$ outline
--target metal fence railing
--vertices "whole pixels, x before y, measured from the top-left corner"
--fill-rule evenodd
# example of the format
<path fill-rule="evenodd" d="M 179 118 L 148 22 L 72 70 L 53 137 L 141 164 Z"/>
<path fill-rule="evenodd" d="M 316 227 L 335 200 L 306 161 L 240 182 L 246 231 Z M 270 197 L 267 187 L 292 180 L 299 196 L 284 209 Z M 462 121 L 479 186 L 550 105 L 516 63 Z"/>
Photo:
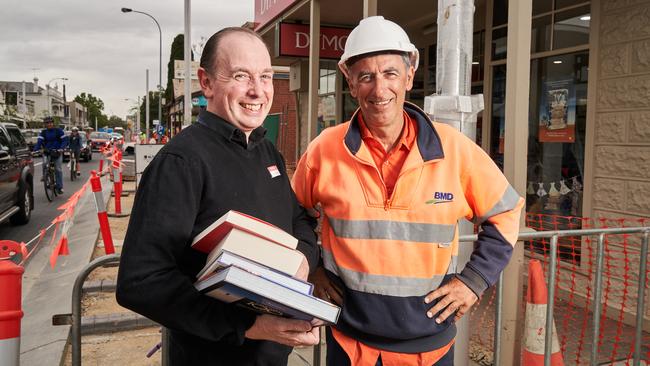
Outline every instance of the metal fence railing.
<path fill-rule="evenodd" d="M 598 365 L 598 351 L 599 344 L 597 340 L 600 332 L 603 307 L 601 299 L 603 291 L 603 272 L 605 253 L 605 238 L 608 236 L 630 234 L 640 236 L 639 260 L 637 292 L 636 315 L 634 330 L 634 337 L 632 365 L 637 366 L 641 365 L 643 331 L 647 277 L 648 244 L 650 232 L 650 226 L 643 227 L 611 228 L 568 230 L 545 231 L 520 233 L 517 240 L 524 241 L 542 239 L 549 239 L 547 280 L 548 286 L 544 346 L 544 366 L 550 366 L 551 356 L 553 323 L 553 312 L 556 299 L 556 276 L 558 272 L 558 239 L 566 237 L 597 237 L 595 259 L 594 280 L 592 326 L 591 332 L 592 338 L 590 355 L 588 364 L 593 366 Z M 493 365 L 500 365 L 502 305 L 503 301 L 503 277 L 501 276 L 496 288 L 495 319 L 494 326 Z M 459 238 L 460 242 L 472 242 L 477 239 L 477 235 L 464 235 Z"/>

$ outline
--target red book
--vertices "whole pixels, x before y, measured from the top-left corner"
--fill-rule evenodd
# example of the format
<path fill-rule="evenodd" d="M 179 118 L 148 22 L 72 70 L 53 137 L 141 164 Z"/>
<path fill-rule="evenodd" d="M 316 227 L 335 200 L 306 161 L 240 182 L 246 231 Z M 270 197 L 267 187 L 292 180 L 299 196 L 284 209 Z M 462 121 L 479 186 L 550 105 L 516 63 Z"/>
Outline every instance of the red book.
<path fill-rule="evenodd" d="M 194 238 L 191 247 L 204 253 L 210 253 L 215 246 L 229 233 L 232 228 L 236 228 L 281 245 L 291 249 L 296 249 L 298 240 L 287 232 L 267 222 L 251 216 L 232 210 L 230 210 L 205 229 Z"/>

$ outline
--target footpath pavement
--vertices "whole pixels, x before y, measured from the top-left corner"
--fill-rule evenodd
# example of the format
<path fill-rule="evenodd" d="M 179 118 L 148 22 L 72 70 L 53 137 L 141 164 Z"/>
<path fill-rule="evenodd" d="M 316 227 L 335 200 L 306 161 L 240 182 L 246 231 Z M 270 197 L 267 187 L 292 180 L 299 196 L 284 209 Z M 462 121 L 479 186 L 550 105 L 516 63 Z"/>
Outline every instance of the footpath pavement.
<path fill-rule="evenodd" d="M 89 262 L 98 236 L 99 228 L 94 198 L 91 190 L 87 189 L 76 207 L 73 224 L 68 233 L 69 255 L 59 257 L 55 269 L 50 268 L 49 259 L 51 248 L 42 247 L 29 262 L 26 267 L 23 283 L 23 316 L 21 329 L 20 364 L 24 366 L 59 365 L 67 341 L 70 326 L 52 326 L 52 316 L 56 314 L 71 313 L 72 287 L 78 274 Z M 102 180 L 104 203 L 108 202 L 112 187 L 106 175 Z M 48 240 L 47 235 L 43 240 Z"/>

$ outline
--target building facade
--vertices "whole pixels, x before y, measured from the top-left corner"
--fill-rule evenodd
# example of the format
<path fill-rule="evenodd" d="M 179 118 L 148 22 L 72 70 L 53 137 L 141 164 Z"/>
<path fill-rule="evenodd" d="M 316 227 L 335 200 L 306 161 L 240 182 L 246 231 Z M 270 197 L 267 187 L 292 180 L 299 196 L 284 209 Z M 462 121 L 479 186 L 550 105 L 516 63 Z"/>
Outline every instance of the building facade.
<path fill-rule="evenodd" d="M 526 198 L 528 217 L 540 218 L 538 229 L 568 229 L 615 221 L 630 226 L 647 226 L 650 221 L 650 36 L 650 0 L 475 0 L 471 86 L 472 94 L 484 94 L 485 109 L 478 117 L 476 141 L 502 169 L 517 191 Z M 297 155 L 305 151 L 307 144 L 324 128 L 347 120 L 357 107 L 337 66 L 346 35 L 364 16 L 380 15 L 401 25 L 419 50 L 420 62 L 408 100 L 423 107 L 425 97 L 436 92 L 438 1 L 418 0 L 391 1 L 387 0 L 278 0 L 274 1 L 256 1 L 255 28 L 273 52 L 273 65 L 291 66 L 293 89 L 298 102 Z M 587 254 L 594 243 L 583 240 L 572 254 L 576 269 L 565 274 L 575 279 L 578 296 L 587 296 L 589 272 Z M 626 307 L 618 302 L 627 275 L 618 274 L 612 280 L 612 294 L 606 305 L 619 309 Z M 638 261 L 631 261 L 628 268 L 634 287 L 638 278 Z M 650 329 L 650 299 L 646 299 L 644 328 Z M 631 321 L 634 310 L 624 309 L 627 323 Z M 628 247 L 638 252 L 641 241 L 636 241 Z M 309 48 L 310 42 L 317 39 L 318 47 Z"/>

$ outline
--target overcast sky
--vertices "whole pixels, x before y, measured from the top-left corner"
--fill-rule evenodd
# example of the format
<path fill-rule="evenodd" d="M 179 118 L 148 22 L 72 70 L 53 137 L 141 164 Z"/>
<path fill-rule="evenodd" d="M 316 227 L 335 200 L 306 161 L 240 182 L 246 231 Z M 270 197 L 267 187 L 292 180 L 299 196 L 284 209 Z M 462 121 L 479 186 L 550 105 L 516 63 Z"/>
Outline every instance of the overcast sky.
<path fill-rule="evenodd" d="M 53 78 L 66 77 L 66 95 L 68 100 L 82 92 L 90 93 L 102 99 L 105 104 L 104 114 L 110 115 L 114 114 L 124 118 L 135 102 L 123 100 L 128 97 L 134 100 L 145 95 L 145 70 L 149 68 L 149 86 L 152 91 L 158 83 L 159 39 L 158 29 L 152 19 L 142 14 L 120 12 L 122 6 L 150 14 L 158 21 L 162 30 L 162 83 L 166 88 L 167 68 L 171 44 L 175 36 L 184 31 L 184 0 L 0 0 L 0 81 L 31 81 L 36 75 L 42 87 Z M 254 18 L 254 0 L 191 0 L 191 36 L 193 44 L 198 42 L 201 36 L 207 38 L 223 27 L 240 25 Z M 61 91 L 61 79 L 51 83 L 58 84 Z"/>

